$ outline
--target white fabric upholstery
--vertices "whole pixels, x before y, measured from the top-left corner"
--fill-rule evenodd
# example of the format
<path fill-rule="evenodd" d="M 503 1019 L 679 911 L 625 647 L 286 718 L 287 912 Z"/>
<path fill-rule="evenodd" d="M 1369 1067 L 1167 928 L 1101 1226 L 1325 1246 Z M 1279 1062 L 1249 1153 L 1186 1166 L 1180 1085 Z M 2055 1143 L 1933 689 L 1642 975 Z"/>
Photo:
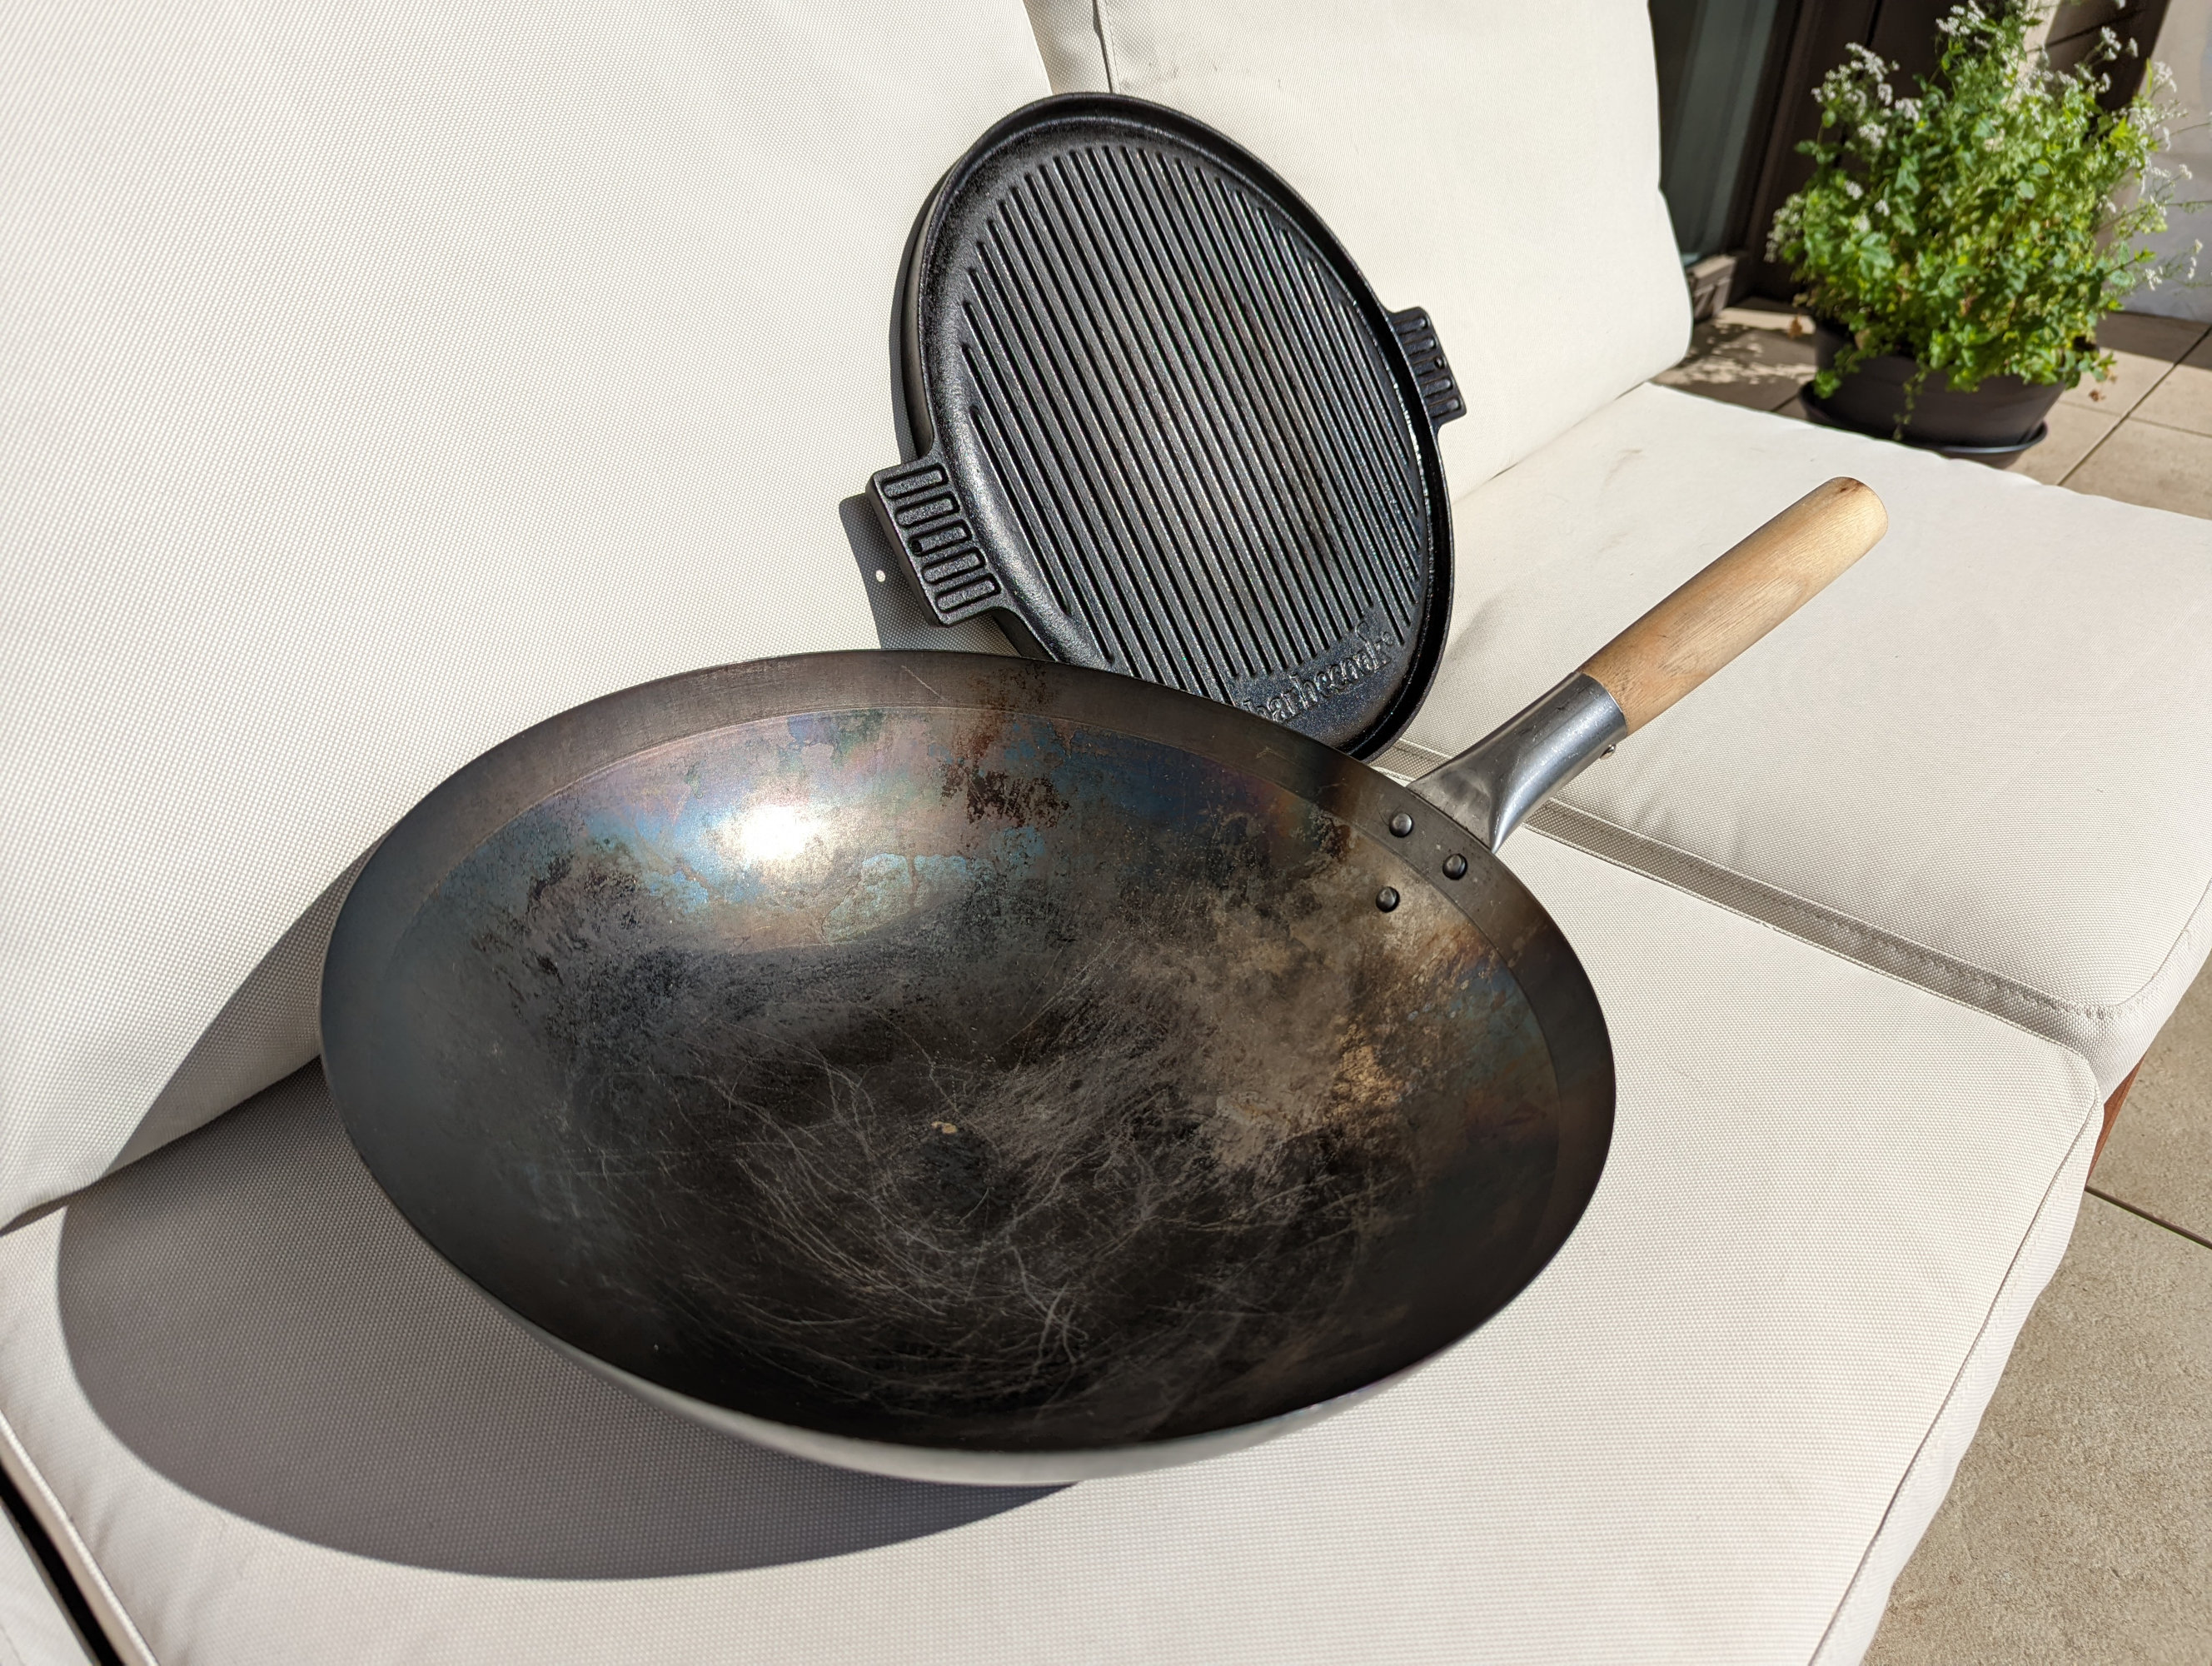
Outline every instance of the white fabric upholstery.
<path fill-rule="evenodd" d="M 1825 477 L 1856 474 L 1884 496 L 1892 522 L 1886 541 L 1790 622 L 1568 787 L 1537 822 L 1548 831 L 2053 1037 L 2087 1056 L 2107 1091 L 2136 1063 L 2212 949 L 2212 778 L 2204 726 L 2212 705 L 2212 523 L 2053 489 L 1968 464 L 1645 386 L 1455 505 L 1459 558 L 1453 633 L 1443 672 L 1406 738 L 1433 757 L 1455 751 L 1534 698 L 1705 562 Z M 1401 748 L 1393 766 L 1418 773 L 1422 759 Z"/>
<path fill-rule="evenodd" d="M 574 1368 L 500 1318 L 399 1223 L 347 1151 L 313 1072 L 0 1240 L 0 1450 L 27 1468 L 128 1640 L 158 1662 L 495 1661 L 1182 1662 L 1855 1662 L 2068 1235 L 2097 1123 L 2096 1087 L 2080 1058 L 2036 1037 L 1538 836 L 1508 850 L 1583 952 L 1612 1025 L 1622 1090 L 1613 1158 L 1583 1225 L 1526 1297 L 1463 1346 L 1358 1410 L 1251 1453 L 1150 1477 L 1007 1498 L 858 1480 L 720 1441 Z"/>
<path fill-rule="evenodd" d="M 1660 192 L 1657 96 L 1648 9 L 1642 0 L 1548 0 L 1541 6 L 1413 0 L 1356 5 L 1321 0 L 1029 0 L 1054 90 L 1109 90 L 1173 105 L 1228 133 L 1277 169 L 1328 222 L 1388 307 L 1428 309 L 1468 400 L 1468 414 L 1440 431 L 1447 473 L 1455 491 L 1468 489 L 1569 428 L 1601 404 L 1678 360 L 1687 342 L 1691 314 L 1669 220 Z"/>
<path fill-rule="evenodd" d="M 1413 739 L 1449 746 L 1514 704 L 1759 514 L 1738 477 L 1820 465 L 1833 437 L 1753 435 L 1643 392 L 1574 424 L 1680 350 L 1687 314 L 1661 202 L 1647 24 L 1633 0 L 1482 11 L 1415 0 L 1348 17 L 1319 3 L 1038 9 L 805 4 L 311 8 L 296 0 L 27 10 L 6 23 L 9 410 L 0 500 L 0 1221 L 184 1132 L 310 1058 L 320 942 L 349 866 L 434 781 L 490 744 L 579 699 L 697 664 L 922 636 L 851 496 L 897 451 L 889 332 L 898 252 L 930 182 L 993 119 L 1059 78 L 1177 103 L 1256 148 L 1329 217 L 1389 303 L 1431 308 L 1470 399 L 1445 453 L 1467 501 L 1455 663 Z M 879 1485 L 765 1457 L 635 1403 L 523 1339 L 401 1227 L 345 1151 L 312 1075 L 0 1240 L 0 1456 L 54 1526 L 125 1651 L 149 1660 L 578 1659 L 1855 1660 L 1941 1492 L 2073 1217 L 2100 1085 L 2056 1035 L 2100 1062 L 2203 955 L 2177 894 L 2203 862 L 2185 758 L 2098 728 L 2121 716 L 2171 743 L 2194 682 L 2128 710 L 2129 665 L 2159 651 L 2192 678 L 2188 548 L 2161 519 L 2100 503 L 2063 537 L 2142 583 L 2097 596 L 2010 491 L 1853 461 L 1926 527 L 2005 533 L 2038 553 L 1983 631 L 1982 722 L 1924 758 L 1904 696 L 1979 571 L 1887 599 L 1891 684 L 1844 678 L 1845 650 L 1808 651 L 1825 753 L 1791 763 L 1738 673 L 1591 776 L 1553 829 L 1670 885 L 1531 836 L 1510 853 L 1583 947 L 1614 1025 L 1624 1091 L 1613 1164 L 1585 1226 L 1528 1299 L 1451 1356 L 1365 1408 L 1295 1440 L 1192 1471 L 1017 1499 Z M 1674 888 L 1704 891 L 1960 1000 L 1949 1002 Z M 1839 831 L 1838 795 L 1883 793 L 1904 750 L 1899 802 Z M 1832 925 L 1860 899 L 1894 913 L 1855 936 Z M 1998 631 L 2045 675 L 2007 682 Z M 1947 824 L 1941 763 L 1975 787 Z M 1575 85 L 1504 70 L 1567 61 Z"/>
<path fill-rule="evenodd" d="M 784 651 L 872 645 L 915 628 L 898 587 L 873 585 L 874 536 L 848 500 L 900 451 L 892 414 L 891 307 L 902 243 L 933 181 L 992 119 L 1048 90 L 1020 0 L 967 0 L 955 8 L 761 0 L 724 9 L 651 0 L 522 5 L 183 3 L 12 8 L 4 27 L 7 295 L 0 321 L 9 388 L 0 509 L 0 1219 L 92 1180 L 118 1152 L 204 1031 L 295 921 L 427 787 L 488 745 L 581 699 L 672 672 Z M 230 1012 L 228 1046 L 168 1097 L 164 1126 L 187 1128 L 313 1057 L 314 943 L 297 943 Z"/>
<path fill-rule="evenodd" d="M 10 1521 L 0 1517 L 0 1666 L 88 1666 L 89 1658 L 73 1625 L 61 1608 L 39 1565 Z"/>

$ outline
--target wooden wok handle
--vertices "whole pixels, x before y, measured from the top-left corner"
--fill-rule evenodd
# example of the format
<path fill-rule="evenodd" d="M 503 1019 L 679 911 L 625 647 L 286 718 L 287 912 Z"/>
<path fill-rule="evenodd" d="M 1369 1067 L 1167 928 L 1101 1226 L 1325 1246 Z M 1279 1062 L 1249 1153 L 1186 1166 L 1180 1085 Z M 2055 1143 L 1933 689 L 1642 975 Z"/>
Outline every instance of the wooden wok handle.
<path fill-rule="evenodd" d="M 1738 543 L 1644 614 L 1587 661 L 1582 672 L 1603 685 L 1620 708 L 1632 733 L 1658 715 L 1789 617 L 1875 544 L 1888 528 L 1886 509 L 1874 490 L 1857 480 L 1838 477 L 1817 488 Z"/>

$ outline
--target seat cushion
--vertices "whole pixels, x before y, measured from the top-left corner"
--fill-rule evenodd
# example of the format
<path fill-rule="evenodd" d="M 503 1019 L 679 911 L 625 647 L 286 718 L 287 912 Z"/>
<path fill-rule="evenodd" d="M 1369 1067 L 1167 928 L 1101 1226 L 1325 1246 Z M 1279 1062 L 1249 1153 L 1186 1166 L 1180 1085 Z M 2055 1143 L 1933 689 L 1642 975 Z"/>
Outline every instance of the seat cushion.
<path fill-rule="evenodd" d="M 1585 1221 L 1528 1293 L 1474 1337 L 1355 1410 L 1254 1450 L 1176 1471 L 1053 1491 L 939 1488 L 828 1471 L 713 1434 L 628 1395 L 525 1336 L 405 1229 L 353 1158 L 312 1070 L 0 1239 L 0 1449 L 25 1470 L 126 1643 L 155 1661 L 729 1661 L 1340 1663 L 1344 1661 L 1850 1663 L 1863 1649 L 2069 1230 L 2099 1119 L 2095 1085 L 2079 1057 L 2036 1036 L 1543 837 L 1525 836 L 1510 857 L 1583 953 L 1612 1027 L 1621 1091 L 1611 1161 Z"/>
<path fill-rule="evenodd" d="M 221 1110 L 313 1056 L 315 940 L 295 942 L 240 1002 L 241 983 L 316 899 L 423 791 L 485 747 L 578 701 L 661 675 L 785 651 L 874 646 L 923 634 L 857 500 L 870 471 L 899 458 L 890 330 L 902 246 L 931 184 L 990 121 L 1048 89 L 1020 0 L 967 0 L 954 8 L 759 0 L 725 9 L 647 0 L 508 7 L 185 2 L 22 9 L 8 21 L 6 147 L 8 435 L 0 469 L 0 1219 L 92 1180 L 115 1158 L 226 1002 L 228 1030 L 155 1119 L 168 1133 Z M 1004 649 L 986 629 L 932 643 Z"/>
<path fill-rule="evenodd" d="M 1109 90 L 1176 106 L 1231 135 L 1279 171 L 1330 224 L 1389 307 L 1428 309 L 1468 401 L 1468 413 L 1440 431 L 1447 474 L 1455 491 L 1471 488 L 1682 356 L 1691 313 L 1670 221 L 1660 192 L 1656 80 L 1648 8 L 1638 0 L 1559 0 L 1509 9 L 1436 0 L 1355 6 L 1324 0 L 1028 0 L 1055 91 Z M 1538 66 L 1573 65 L 1568 82 Z"/>
<path fill-rule="evenodd" d="M 2107 1092 L 2136 1064 L 2206 958 L 2212 869 L 2212 780 L 2204 735 L 2212 711 L 2212 523 L 2054 489 L 1977 465 L 1645 386 L 1455 505 L 1459 573 L 1450 642 L 1440 677 L 1389 766 L 1409 775 L 1469 743 L 1550 686 L 1705 561 L 1826 477 L 1855 474 L 1882 494 L 1891 517 L 1885 541 L 1792 619 L 1570 786 L 1535 820 L 1547 831 L 2058 1040 L 2087 1057 Z"/>

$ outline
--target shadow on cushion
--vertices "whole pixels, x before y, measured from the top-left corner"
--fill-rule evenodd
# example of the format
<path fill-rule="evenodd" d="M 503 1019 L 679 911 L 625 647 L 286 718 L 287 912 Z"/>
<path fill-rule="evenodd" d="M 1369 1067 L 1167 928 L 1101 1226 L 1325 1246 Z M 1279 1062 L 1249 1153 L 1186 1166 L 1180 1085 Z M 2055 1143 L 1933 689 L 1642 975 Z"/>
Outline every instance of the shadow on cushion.
<path fill-rule="evenodd" d="M 394 1212 L 351 1152 L 315 1063 L 204 1128 L 112 1176 L 69 1205 L 60 1250 L 59 1305 L 75 1375 L 103 1420 L 142 1460 L 202 1499 L 278 1530 L 358 1555 L 453 1572 L 529 1578 L 629 1578 L 744 1569 L 829 1557 L 938 1533 L 1022 1505 L 1052 1490 L 954 1487 L 866 1476 L 788 1457 L 690 1423 L 592 1375 L 527 1335 L 430 1250 Z"/>

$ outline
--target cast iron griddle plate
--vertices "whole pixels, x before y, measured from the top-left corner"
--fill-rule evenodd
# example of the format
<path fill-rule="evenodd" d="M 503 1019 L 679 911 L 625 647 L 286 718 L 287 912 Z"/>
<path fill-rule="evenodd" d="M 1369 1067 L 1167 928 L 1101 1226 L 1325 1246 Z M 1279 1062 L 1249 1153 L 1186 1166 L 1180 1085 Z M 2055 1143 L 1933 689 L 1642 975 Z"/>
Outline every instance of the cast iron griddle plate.
<path fill-rule="evenodd" d="M 993 611 L 1024 653 L 1133 675 L 1263 714 L 1359 757 L 1378 753 L 1411 717 L 1432 675 L 1448 620 L 1451 530 L 1434 429 L 1465 407 L 1425 312 L 1386 313 L 1334 236 L 1279 178 L 1240 146 L 1179 112 L 1131 98 L 1079 94 L 1034 103 L 992 128 L 947 175 L 926 207 L 903 282 L 906 413 L 920 456 L 872 477 L 872 499 L 940 624 Z"/>

